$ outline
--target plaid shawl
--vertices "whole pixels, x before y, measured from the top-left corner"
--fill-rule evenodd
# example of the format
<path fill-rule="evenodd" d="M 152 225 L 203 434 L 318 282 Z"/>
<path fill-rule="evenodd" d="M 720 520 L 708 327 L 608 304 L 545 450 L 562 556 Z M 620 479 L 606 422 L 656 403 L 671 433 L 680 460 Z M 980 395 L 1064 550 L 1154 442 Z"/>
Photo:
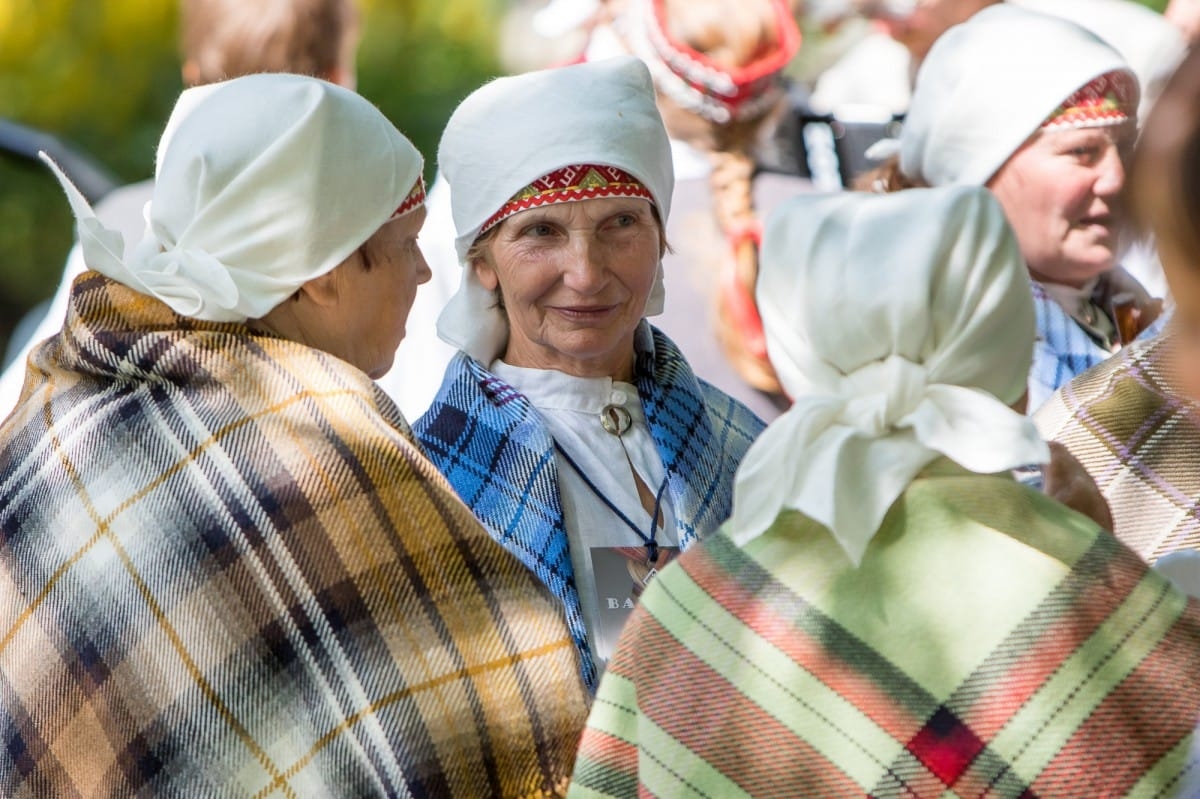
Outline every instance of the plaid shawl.
<path fill-rule="evenodd" d="M 893 508 L 859 569 L 853 568 L 825 530 L 797 512 L 782 514 L 769 532 L 741 550 L 722 534 L 685 553 L 650 585 L 629 622 L 602 681 L 581 744 L 569 797 L 852 797 L 1086 797 L 1170 796 L 1190 768 L 1187 748 L 1200 710 L 1200 608 L 1093 523 L 1009 479 L 947 470 L 916 480 Z"/>
<path fill-rule="evenodd" d="M 1174 382 L 1166 365 L 1172 339 L 1169 334 L 1145 342 L 1137 341 L 1100 366 L 1069 382 L 1033 416 L 1044 437 L 1062 442 L 1090 473 L 1111 507 L 1116 536 L 1150 562 L 1173 550 L 1200 549 L 1200 404 L 1188 400 Z"/>
<path fill-rule="evenodd" d="M 413 426 L 429 456 L 496 539 L 521 559 L 560 598 L 579 653 L 584 680 L 594 689 L 597 671 L 587 644 L 580 600 L 575 584 L 560 499 L 552 438 L 528 399 L 462 352 L 449 365 L 443 385 L 429 410 Z M 751 443 L 764 424 L 739 402 L 695 377 L 679 349 L 664 335 L 643 321 L 636 336 L 635 379 L 649 428 L 665 468 L 681 549 L 716 529 L 730 515 L 734 472 Z"/>
<path fill-rule="evenodd" d="M 1031 281 L 1036 310 L 1037 337 L 1028 385 L 1029 390 L 1028 405 L 1031 412 L 1037 410 L 1060 387 L 1078 375 L 1112 357 L 1113 353 L 1098 344 L 1045 290 L 1037 281 Z M 1165 314 L 1139 334 L 1139 340 L 1144 340 L 1158 334 L 1167 318 Z"/>
<path fill-rule="evenodd" d="M 22 403 L 0 430 L 0 687 L 5 745 L 0 752 L 0 794 L 7 796 L 354 797 L 381 796 L 542 797 L 562 792 L 589 701 L 558 605 L 518 561 L 493 543 L 415 444 L 399 412 L 363 373 L 328 354 L 231 324 L 202 323 L 176 316 L 164 305 L 89 271 L 76 280 L 66 329 L 34 353 Z"/>

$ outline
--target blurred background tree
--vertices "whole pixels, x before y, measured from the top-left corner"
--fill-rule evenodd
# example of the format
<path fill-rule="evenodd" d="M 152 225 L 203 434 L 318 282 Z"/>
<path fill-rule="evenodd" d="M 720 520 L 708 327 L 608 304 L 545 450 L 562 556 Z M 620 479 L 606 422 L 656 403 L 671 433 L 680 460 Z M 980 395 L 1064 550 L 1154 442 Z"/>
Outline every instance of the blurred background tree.
<path fill-rule="evenodd" d="M 178 49 L 178 0 L 0 0 L 0 118 L 46 131 L 95 158 L 120 184 L 145 179 L 153 174 L 154 147 L 182 85 Z M 434 155 L 442 126 L 459 100 L 486 79 L 497 74 L 495 39 L 505 0 L 359 0 L 365 33 L 358 55 L 358 91 L 374 102 L 427 156 L 427 178 L 432 178 Z M 4 351 L 13 328 L 26 311 L 53 293 L 73 239 L 73 221 L 65 198 L 47 169 L 39 164 L 0 156 L 0 354 Z"/>

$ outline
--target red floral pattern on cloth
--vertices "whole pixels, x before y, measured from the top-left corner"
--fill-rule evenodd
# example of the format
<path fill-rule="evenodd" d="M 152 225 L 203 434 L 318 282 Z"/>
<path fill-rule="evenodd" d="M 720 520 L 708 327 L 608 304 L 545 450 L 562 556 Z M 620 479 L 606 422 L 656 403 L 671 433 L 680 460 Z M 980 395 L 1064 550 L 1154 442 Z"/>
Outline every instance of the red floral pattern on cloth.
<path fill-rule="evenodd" d="M 635 177 L 617 167 L 591 164 L 569 166 L 550 172 L 519 191 L 493 215 L 487 221 L 480 230 L 480 235 L 513 214 L 536 207 L 559 203 L 606 197 L 634 197 L 643 198 L 653 203 L 654 199 L 648 188 Z"/>
<path fill-rule="evenodd" d="M 1137 86 L 1134 78 L 1130 73 L 1122 71 L 1112 71 L 1095 78 L 1066 99 L 1047 119 L 1042 125 L 1043 129 L 1056 130 L 1106 126 L 1120 124 L 1131 118 L 1137 95 Z"/>
<path fill-rule="evenodd" d="M 423 177 L 419 177 L 408 195 L 395 211 L 391 218 L 394 219 L 414 210 L 425 202 L 426 196 L 426 189 Z"/>

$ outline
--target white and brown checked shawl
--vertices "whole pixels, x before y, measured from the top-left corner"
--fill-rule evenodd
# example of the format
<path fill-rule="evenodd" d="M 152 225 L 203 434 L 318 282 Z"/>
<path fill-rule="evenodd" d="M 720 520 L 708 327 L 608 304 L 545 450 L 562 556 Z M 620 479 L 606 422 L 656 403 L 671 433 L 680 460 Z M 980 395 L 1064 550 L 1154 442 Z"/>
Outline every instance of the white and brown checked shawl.
<path fill-rule="evenodd" d="M 1150 562 L 1172 551 L 1186 549 L 1200 550 L 1200 404 L 1188 401 L 1170 376 L 1166 363 L 1172 341 L 1169 334 L 1129 346 L 1107 361 L 1066 384 L 1033 417 L 1044 437 L 1061 442 L 1083 464 L 1111 506 L 1116 536 Z"/>
<path fill-rule="evenodd" d="M 231 324 L 201 323 L 176 316 L 162 304 L 89 271 L 77 280 L 65 332 L 35 353 L 22 404 L 0 429 L 0 690 L 5 745 L 0 752 L 0 794 L 7 796 L 484 796 L 546 797 L 564 790 L 587 703 L 573 644 L 556 602 L 529 571 L 490 539 L 419 450 L 399 413 L 361 372 L 324 353 Z"/>

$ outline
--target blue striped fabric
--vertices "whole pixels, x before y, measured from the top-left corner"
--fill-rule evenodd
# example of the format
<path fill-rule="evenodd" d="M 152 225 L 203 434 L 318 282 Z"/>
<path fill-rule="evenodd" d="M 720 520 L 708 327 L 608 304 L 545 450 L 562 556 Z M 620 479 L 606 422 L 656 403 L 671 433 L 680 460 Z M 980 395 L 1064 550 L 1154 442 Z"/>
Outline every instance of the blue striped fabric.
<path fill-rule="evenodd" d="M 584 679 L 594 688 L 597 672 L 587 644 L 580 600 L 575 583 L 560 499 L 552 439 L 527 399 L 468 356 L 460 352 L 449 366 L 442 387 L 430 408 L 413 426 L 428 455 L 495 538 L 530 568 L 560 599 L 579 652 Z M 643 322 L 637 333 L 636 382 L 649 427 L 668 476 L 668 491 L 683 549 L 717 528 L 731 512 L 733 475 L 746 450 L 765 425 L 737 400 L 696 378 L 681 352 L 665 335 Z"/>

